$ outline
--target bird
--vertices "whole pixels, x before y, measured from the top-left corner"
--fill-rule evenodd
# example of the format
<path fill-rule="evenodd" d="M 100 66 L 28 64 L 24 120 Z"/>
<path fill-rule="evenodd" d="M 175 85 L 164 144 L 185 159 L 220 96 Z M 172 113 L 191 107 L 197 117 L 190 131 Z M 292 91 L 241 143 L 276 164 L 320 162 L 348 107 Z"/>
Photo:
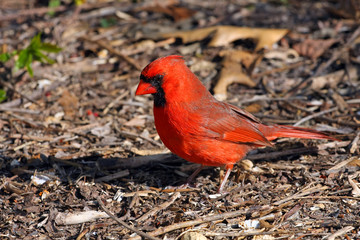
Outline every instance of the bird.
<path fill-rule="evenodd" d="M 154 98 L 153 111 L 156 130 L 163 143 L 171 152 L 184 159 L 191 162 L 201 164 L 199 168 L 189 177 L 187 184 L 199 173 L 204 166 L 225 166 L 226 172 L 220 184 L 218 192 L 222 192 L 233 167 L 238 162 L 250 151 L 257 148 L 266 146 L 273 147 L 271 141 L 280 137 L 314 139 L 324 139 L 337 140 L 321 132 L 306 128 L 281 125 L 265 125 L 257 118 L 248 112 L 228 103 L 219 101 L 212 95 L 197 77 L 186 65 L 182 56 L 176 55 L 170 55 L 154 60 L 143 69 L 140 75 L 140 80 L 134 95 L 141 95 L 152 94 Z"/>

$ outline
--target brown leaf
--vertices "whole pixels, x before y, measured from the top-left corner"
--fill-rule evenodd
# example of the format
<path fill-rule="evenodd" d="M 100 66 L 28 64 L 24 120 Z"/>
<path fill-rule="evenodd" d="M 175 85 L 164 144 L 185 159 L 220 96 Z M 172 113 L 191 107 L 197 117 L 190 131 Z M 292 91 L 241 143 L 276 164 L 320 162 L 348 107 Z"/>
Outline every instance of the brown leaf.
<path fill-rule="evenodd" d="M 241 63 L 245 68 L 247 70 L 251 72 L 251 71 L 255 66 L 261 62 L 262 58 L 262 56 L 258 54 L 252 53 L 248 51 L 238 50 L 224 50 L 226 51 L 222 51 L 218 54 L 221 56 L 225 56 L 233 61 Z"/>
<path fill-rule="evenodd" d="M 339 1 L 339 4 L 336 5 L 336 7 L 328 6 L 324 8 L 331 14 L 335 15 L 339 17 L 346 18 L 360 19 L 360 6 L 358 1 L 354 0 L 355 1 L 349 0 L 342 0 L 344 1 Z M 340 3 L 340 7 L 339 5 Z"/>
<path fill-rule="evenodd" d="M 351 166 L 356 166 L 360 167 L 360 158 L 355 158 L 350 162 L 347 164 Z"/>
<path fill-rule="evenodd" d="M 252 57 L 254 62 L 257 58 L 249 56 L 252 54 L 244 51 L 230 51 L 232 52 L 227 52 L 222 63 L 222 68 L 220 74 L 219 79 L 214 88 L 214 94 L 217 99 L 222 100 L 226 99 L 227 93 L 227 86 L 233 83 L 238 83 L 246 85 L 250 87 L 253 87 L 257 84 L 245 73 L 241 64 L 244 61 L 248 66 L 251 61 L 250 60 Z"/>
<path fill-rule="evenodd" d="M 293 47 L 300 55 L 309 57 L 313 60 L 317 59 L 319 57 L 324 54 L 324 52 L 330 47 L 339 40 L 333 39 L 329 39 L 325 40 L 321 39 L 306 39 L 306 40 L 300 43 L 294 45 Z"/>
<path fill-rule="evenodd" d="M 275 29 L 253 28 L 230 26 L 216 26 L 212 27 L 192 30 L 188 31 L 180 31 L 169 33 L 162 34 L 161 36 L 166 38 L 169 37 L 174 37 L 181 38 L 184 43 L 198 41 L 202 40 L 207 37 L 212 33 L 214 33 L 212 39 L 209 44 L 209 46 L 217 47 L 218 46 L 225 46 L 234 41 L 241 39 L 253 39 L 257 42 L 255 50 L 259 50 L 263 48 L 267 48 L 271 49 L 273 44 L 278 41 L 287 34 L 289 30 L 285 29 Z"/>
<path fill-rule="evenodd" d="M 312 78 L 311 88 L 315 90 L 319 90 L 326 86 L 331 86 L 329 87 L 335 89 L 338 83 L 339 83 L 343 80 L 346 80 L 349 76 L 351 80 L 352 79 L 357 79 L 359 76 L 355 67 L 349 67 L 348 74 L 346 74 L 344 70 L 340 70 L 329 74 L 320 76 L 318 77 Z"/>
<path fill-rule="evenodd" d="M 140 127 L 145 125 L 146 120 L 145 120 L 144 116 L 137 116 L 133 118 L 132 119 L 125 123 L 123 124 L 126 126 L 140 126 Z"/>
<path fill-rule="evenodd" d="M 260 112 L 260 111 L 262 107 L 261 105 L 257 103 L 252 103 L 254 104 L 248 105 L 249 106 L 245 107 L 245 110 L 251 113 L 256 113 Z"/>
<path fill-rule="evenodd" d="M 78 108 L 78 99 L 75 95 L 71 93 L 66 89 L 65 89 L 62 94 L 61 98 L 58 101 L 58 102 L 62 107 L 64 111 L 65 115 L 65 117 L 69 117 L 67 118 L 72 119 L 76 116 L 76 112 Z"/>
<path fill-rule="evenodd" d="M 175 22 L 180 21 L 189 18 L 194 15 L 196 11 L 183 7 L 177 6 L 175 2 L 171 2 L 166 5 L 165 4 L 161 5 L 162 4 L 156 3 L 155 5 L 142 8 L 141 9 L 141 10 L 146 11 L 161 13 L 163 13 L 173 18 Z"/>

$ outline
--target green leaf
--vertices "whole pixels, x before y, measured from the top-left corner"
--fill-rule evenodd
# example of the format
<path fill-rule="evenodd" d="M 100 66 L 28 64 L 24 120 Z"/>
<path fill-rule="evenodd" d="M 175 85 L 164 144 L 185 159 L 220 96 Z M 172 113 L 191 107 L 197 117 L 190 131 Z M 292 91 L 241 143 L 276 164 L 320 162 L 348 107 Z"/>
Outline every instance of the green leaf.
<path fill-rule="evenodd" d="M 6 91 L 2 89 L 0 89 L 0 102 L 4 102 L 2 101 L 6 100 L 7 96 L 6 95 Z"/>
<path fill-rule="evenodd" d="M 48 5 L 50 9 L 55 8 L 59 6 L 60 6 L 61 3 L 60 0 L 50 0 L 49 3 L 49 5 Z M 56 13 L 52 10 L 51 10 L 47 13 L 51 16 L 54 16 L 55 14 Z"/>
<path fill-rule="evenodd" d="M 30 43 L 30 45 L 26 48 L 29 49 L 38 49 L 41 45 L 42 44 L 41 41 L 41 33 L 39 33 L 35 36 L 34 36 Z"/>
<path fill-rule="evenodd" d="M 29 55 L 29 59 L 28 57 L 27 61 L 25 65 L 26 65 L 27 72 L 28 71 L 30 76 L 33 77 L 33 71 L 31 66 L 33 58 L 33 55 Z"/>
<path fill-rule="evenodd" d="M 7 53 L 4 53 L 0 54 L 0 61 L 5 63 L 6 62 L 9 60 L 10 60 L 11 56 L 11 54 Z"/>
<path fill-rule="evenodd" d="M 43 63 L 46 62 L 50 64 L 56 63 L 55 62 L 55 61 L 44 54 L 40 51 L 39 50 L 35 50 L 33 53 L 34 59 L 35 60 L 39 61 Z"/>
<path fill-rule="evenodd" d="M 40 47 L 39 48 L 39 49 L 44 51 L 47 52 L 57 53 L 61 51 L 63 49 L 55 45 L 47 43 L 42 43 Z"/>
<path fill-rule="evenodd" d="M 116 24 L 116 19 L 112 18 L 107 18 L 109 19 L 103 18 L 101 20 L 100 18 L 100 23 L 101 27 L 106 28 L 113 26 Z"/>
<path fill-rule="evenodd" d="M 47 63 L 52 64 L 56 61 L 48 57 L 45 53 L 57 53 L 61 51 L 62 49 L 55 45 L 48 43 L 43 43 L 41 40 L 41 33 L 40 33 L 35 36 L 32 39 L 29 45 L 24 49 L 20 50 L 19 54 L 18 55 L 18 59 L 15 61 L 15 65 L 13 70 L 16 71 L 25 67 L 31 76 L 33 76 L 32 62 L 37 61 L 44 63 Z M 2 57 L 6 60 L 9 56 L 5 55 Z M 11 54 L 15 55 L 17 52 L 15 51 Z M 0 62 L 2 56 L 0 54 Z"/>
<path fill-rule="evenodd" d="M 29 50 L 27 49 L 23 49 L 25 50 L 21 50 L 19 54 L 18 58 L 15 63 L 15 67 L 19 69 L 23 68 L 26 64 L 26 63 L 31 55 Z"/>

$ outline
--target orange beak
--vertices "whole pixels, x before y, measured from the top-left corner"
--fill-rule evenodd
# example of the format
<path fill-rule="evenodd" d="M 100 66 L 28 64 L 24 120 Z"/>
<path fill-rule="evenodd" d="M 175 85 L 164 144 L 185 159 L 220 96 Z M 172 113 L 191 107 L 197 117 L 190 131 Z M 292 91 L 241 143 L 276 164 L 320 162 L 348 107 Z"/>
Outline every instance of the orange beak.
<path fill-rule="evenodd" d="M 154 86 L 149 83 L 145 82 L 142 80 L 140 80 L 140 82 L 135 93 L 137 95 L 139 95 L 152 94 L 157 92 L 157 90 Z"/>

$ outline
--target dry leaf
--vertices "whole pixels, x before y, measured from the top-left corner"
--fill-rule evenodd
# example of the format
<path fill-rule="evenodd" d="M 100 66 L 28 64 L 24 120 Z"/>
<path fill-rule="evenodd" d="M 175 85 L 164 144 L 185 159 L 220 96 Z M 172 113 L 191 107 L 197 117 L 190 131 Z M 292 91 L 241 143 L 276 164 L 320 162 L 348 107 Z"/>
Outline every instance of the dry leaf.
<path fill-rule="evenodd" d="M 227 93 L 227 88 L 230 84 L 234 83 L 238 83 L 246 85 L 253 88 L 256 84 L 245 72 L 241 64 L 242 60 L 240 56 L 244 57 L 245 62 L 249 62 L 249 53 L 242 51 L 237 51 L 237 54 L 227 54 L 224 58 L 222 65 L 223 66 L 220 73 L 219 79 L 214 88 L 214 95 L 218 100 L 222 100 L 226 99 Z"/>
<path fill-rule="evenodd" d="M 140 126 L 140 127 L 144 126 L 146 121 L 143 115 L 139 115 L 135 117 L 128 121 L 129 122 L 124 123 L 125 126 Z"/>
<path fill-rule="evenodd" d="M 347 110 L 348 108 L 349 110 L 349 106 L 346 102 L 342 96 L 335 91 L 332 91 L 331 89 L 331 98 L 335 101 L 337 106 L 338 106 L 340 111 L 343 112 Z"/>
<path fill-rule="evenodd" d="M 335 15 L 342 18 L 347 18 L 352 19 L 350 18 L 356 19 L 360 19 L 360 6 L 358 1 L 348 0 L 338 1 L 339 5 L 338 3 L 336 6 L 337 7 L 327 6 L 325 8 L 330 14 Z"/>
<path fill-rule="evenodd" d="M 207 37 L 212 33 L 214 33 L 213 37 L 208 46 L 218 47 L 216 46 L 225 46 L 234 41 L 241 39 L 253 39 L 257 42 L 255 50 L 259 50 L 263 48 L 271 49 L 273 44 L 278 41 L 287 34 L 289 30 L 285 29 L 275 29 L 253 28 L 230 26 L 216 26 L 212 27 L 186 31 L 180 31 L 171 33 L 167 33 L 160 35 L 163 37 L 174 37 L 181 38 L 184 43 L 198 41 L 202 40 Z"/>
<path fill-rule="evenodd" d="M 155 42 L 152 40 L 144 40 L 137 43 L 131 45 L 125 49 L 124 48 L 121 52 L 125 55 L 132 55 L 147 51 L 151 51 L 155 48 L 160 47 L 165 47 L 175 42 L 175 38 L 170 38 L 162 41 L 156 42 Z"/>
<path fill-rule="evenodd" d="M 146 156 L 151 155 L 160 154 L 164 153 L 164 149 L 140 149 L 133 147 L 129 150 L 132 152 L 138 155 L 142 156 Z"/>
<path fill-rule="evenodd" d="M 247 70 L 250 72 L 252 72 L 252 68 L 253 68 L 258 64 L 260 63 L 262 59 L 262 55 L 254 53 L 248 52 L 250 51 L 236 50 L 226 50 L 222 51 L 218 54 L 222 57 L 226 57 L 232 60 L 233 61 L 241 63 L 245 68 Z"/>
<path fill-rule="evenodd" d="M 85 35 L 89 30 L 89 25 L 86 23 L 77 23 L 75 22 L 74 24 L 70 24 L 64 29 L 65 31 L 63 32 L 61 37 L 62 41 L 66 43 L 78 40 L 78 38 Z"/>
<path fill-rule="evenodd" d="M 314 60 L 323 55 L 325 51 L 335 43 L 339 40 L 333 39 L 329 39 L 325 40 L 321 39 L 306 39 L 306 40 L 300 43 L 294 45 L 293 47 L 300 55 L 308 57 Z"/>
<path fill-rule="evenodd" d="M 246 111 L 252 113 L 256 113 L 260 112 L 260 111 L 262 107 L 261 105 L 257 103 L 252 103 L 254 104 L 251 104 L 246 107 L 245 108 Z"/>
<path fill-rule="evenodd" d="M 62 94 L 61 98 L 58 101 L 58 102 L 62 107 L 64 111 L 66 117 L 70 119 L 73 119 L 76 115 L 76 114 L 78 107 L 78 100 L 77 96 L 71 93 L 66 89 L 65 89 Z"/>
<path fill-rule="evenodd" d="M 99 126 L 95 127 L 92 129 L 91 128 L 91 133 L 96 136 L 99 137 L 104 137 L 110 134 L 111 132 L 111 126 L 112 122 L 110 122 L 108 123 L 103 126 Z"/>
<path fill-rule="evenodd" d="M 181 240 L 207 240 L 207 238 L 201 234 L 197 232 L 186 232 L 181 238 Z"/>
<path fill-rule="evenodd" d="M 264 57 L 268 59 L 275 59 L 280 60 L 285 63 L 291 63 L 298 62 L 299 60 L 299 54 L 293 49 L 279 49 L 275 50 L 272 50 L 265 53 L 264 52 Z"/>
<path fill-rule="evenodd" d="M 350 184 L 353 189 L 352 191 L 352 195 L 355 197 L 359 197 L 360 195 L 360 191 L 359 187 L 358 187 L 356 182 L 353 181 L 350 177 L 349 175 L 348 180 Z"/>
<path fill-rule="evenodd" d="M 351 160 L 352 161 L 347 164 L 350 166 L 356 166 L 360 167 L 360 158 L 355 158 Z"/>
<path fill-rule="evenodd" d="M 311 88 L 315 90 L 319 90 L 326 86 L 330 86 L 330 88 L 334 88 L 335 89 L 338 84 L 339 83 L 347 78 L 350 77 L 350 80 L 355 79 L 359 77 L 357 71 L 358 70 L 354 67 L 349 67 L 348 75 L 347 73 L 346 75 L 345 70 L 341 70 L 325 75 L 313 78 L 312 77 L 312 81 Z"/>
<path fill-rule="evenodd" d="M 170 3 L 166 5 L 164 4 L 162 5 L 158 3 L 154 4 L 156 5 L 141 8 L 140 10 L 153 12 L 162 13 L 163 13 L 173 18 L 176 22 L 179 21 L 189 18 L 195 14 L 197 12 L 195 11 L 184 7 L 176 6 L 174 2 L 170 2 Z"/>

